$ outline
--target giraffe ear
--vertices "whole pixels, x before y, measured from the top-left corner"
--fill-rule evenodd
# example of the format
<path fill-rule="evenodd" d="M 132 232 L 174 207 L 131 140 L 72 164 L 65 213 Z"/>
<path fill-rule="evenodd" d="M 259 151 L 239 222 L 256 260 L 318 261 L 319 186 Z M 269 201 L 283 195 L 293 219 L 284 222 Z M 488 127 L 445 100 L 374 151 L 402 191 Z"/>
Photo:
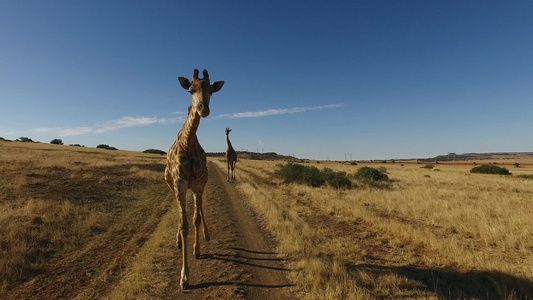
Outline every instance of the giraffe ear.
<path fill-rule="evenodd" d="M 187 78 L 183 77 L 178 77 L 179 82 L 182 87 L 187 90 L 188 90 L 191 85 L 191 83 Z"/>
<path fill-rule="evenodd" d="M 224 83 L 224 81 L 216 81 L 212 84 L 213 92 L 213 93 L 217 92 L 223 87 Z"/>

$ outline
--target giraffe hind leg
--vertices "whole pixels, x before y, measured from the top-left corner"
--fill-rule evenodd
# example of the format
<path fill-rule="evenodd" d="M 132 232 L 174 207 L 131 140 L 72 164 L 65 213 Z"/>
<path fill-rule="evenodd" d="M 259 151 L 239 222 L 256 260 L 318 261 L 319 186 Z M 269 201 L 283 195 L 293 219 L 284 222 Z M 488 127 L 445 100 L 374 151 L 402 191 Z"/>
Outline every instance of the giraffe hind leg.
<path fill-rule="evenodd" d="M 182 227 L 181 216 L 180 218 L 178 228 L 178 230 L 176 234 L 176 244 L 179 250 L 183 249 L 182 248 L 182 242 L 181 231 Z"/>
<path fill-rule="evenodd" d="M 201 224 L 201 217 L 200 217 L 197 205 L 197 200 L 195 199 L 195 209 L 194 214 L 193 221 L 195 229 L 194 242 L 193 247 L 193 251 L 196 259 L 200 259 L 200 253 L 199 232 L 199 228 Z M 198 197 L 195 194 L 195 198 Z"/>
<path fill-rule="evenodd" d="M 200 255 L 199 230 L 201 225 L 205 240 L 208 242 L 210 239 L 208 231 L 205 222 L 205 218 L 203 213 L 202 204 L 202 194 L 203 193 L 199 192 L 194 194 L 195 209 L 194 218 L 193 222 L 195 227 L 195 241 L 193 247 L 196 260 L 199 259 Z"/>
<path fill-rule="evenodd" d="M 210 235 L 209 235 L 207 227 L 205 223 L 205 218 L 203 213 L 203 209 L 201 205 L 199 209 L 201 220 L 204 237 L 207 243 L 208 242 L 210 241 Z"/>

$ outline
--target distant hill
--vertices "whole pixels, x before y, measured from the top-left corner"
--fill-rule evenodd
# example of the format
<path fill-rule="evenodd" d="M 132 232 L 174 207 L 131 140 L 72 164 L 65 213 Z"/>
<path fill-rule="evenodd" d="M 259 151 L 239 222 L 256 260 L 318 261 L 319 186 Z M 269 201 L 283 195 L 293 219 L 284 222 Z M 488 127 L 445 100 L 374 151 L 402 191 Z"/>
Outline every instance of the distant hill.
<path fill-rule="evenodd" d="M 458 161 L 481 160 L 509 159 L 528 158 L 533 158 L 533 152 L 495 152 L 493 153 L 465 153 L 461 154 L 451 153 L 444 155 L 439 155 L 433 158 L 417 159 L 422 162 L 443 161 Z"/>
<path fill-rule="evenodd" d="M 268 152 L 262 153 L 242 151 L 237 151 L 238 158 L 244 159 L 261 160 L 293 160 L 306 161 L 308 160 L 303 160 L 295 158 L 291 156 L 281 155 L 274 152 Z M 212 153 L 207 153 L 207 156 L 214 157 L 225 157 L 226 152 L 210 152 Z"/>

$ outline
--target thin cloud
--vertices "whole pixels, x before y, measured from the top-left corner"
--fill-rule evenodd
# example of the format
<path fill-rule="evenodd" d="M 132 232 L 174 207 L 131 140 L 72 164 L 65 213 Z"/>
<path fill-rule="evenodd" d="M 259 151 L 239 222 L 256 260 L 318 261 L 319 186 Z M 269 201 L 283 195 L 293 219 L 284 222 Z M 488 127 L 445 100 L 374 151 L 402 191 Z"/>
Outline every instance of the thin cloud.
<path fill-rule="evenodd" d="M 109 121 L 102 123 L 96 125 L 95 132 L 98 133 L 103 133 L 116 130 L 118 129 L 135 127 L 144 126 L 148 126 L 153 124 L 157 124 L 170 123 L 172 119 L 162 119 L 155 117 L 150 118 L 148 117 L 123 117 L 123 118 L 116 120 Z"/>
<path fill-rule="evenodd" d="M 42 128 L 35 129 L 34 132 L 39 133 L 54 133 L 60 136 L 74 136 L 93 133 L 99 134 L 117 130 L 119 129 L 136 127 L 149 126 L 155 124 L 167 124 L 179 122 L 185 119 L 182 117 L 167 118 L 149 117 L 130 117 L 126 116 L 119 119 L 98 123 L 92 126 L 76 127 L 64 127 Z"/>
<path fill-rule="evenodd" d="M 318 110 L 333 109 L 338 108 L 344 106 L 341 104 L 333 104 L 329 105 L 318 106 L 308 107 L 302 107 L 279 109 L 271 109 L 262 111 L 250 112 L 245 112 L 229 114 L 222 114 L 217 116 L 216 118 L 228 119 L 243 118 L 252 118 L 286 114 L 303 113 L 309 111 Z"/>
<path fill-rule="evenodd" d="M 71 136 L 87 134 L 93 132 L 93 129 L 89 127 L 76 127 L 72 128 L 67 128 L 59 130 L 58 133 L 59 136 Z"/>

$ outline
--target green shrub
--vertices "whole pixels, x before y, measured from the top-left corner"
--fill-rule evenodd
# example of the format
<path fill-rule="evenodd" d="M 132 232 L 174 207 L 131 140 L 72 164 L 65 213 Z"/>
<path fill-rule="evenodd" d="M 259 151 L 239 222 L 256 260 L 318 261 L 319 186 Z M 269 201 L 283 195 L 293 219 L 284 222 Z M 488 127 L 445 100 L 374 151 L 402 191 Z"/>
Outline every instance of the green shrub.
<path fill-rule="evenodd" d="M 323 175 L 318 168 L 311 166 L 305 166 L 298 164 L 290 163 L 285 164 L 287 165 L 277 165 L 281 168 L 275 172 L 275 176 L 279 178 L 284 180 L 285 183 L 292 183 L 305 184 L 314 187 L 319 187 L 325 184 L 325 179 Z"/>
<path fill-rule="evenodd" d="M 385 181 L 389 181 L 388 175 L 381 171 L 377 169 L 369 167 L 363 167 L 359 169 L 355 175 L 355 179 L 365 182 L 374 182 Z"/>
<path fill-rule="evenodd" d="M 157 149 L 146 149 L 148 150 L 144 150 L 143 153 L 147 153 L 156 154 L 166 155 L 167 153 L 161 150 Z"/>
<path fill-rule="evenodd" d="M 336 172 L 329 168 L 326 168 L 321 171 L 317 168 L 313 166 L 307 166 L 291 163 L 284 165 L 278 165 L 279 169 L 275 173 L 275 177 L 282 179 L 286 183 L 295 183 L 308 185 L 314 187 L 319 187 L 327 184 L 336 189 L 350 189 L 353 185 L 346 172 Z"/>
<path fill-rule="evenodd" d="M 428 164 L 423 167 L 420 168 L 425 168 L 430 170 L 434 168 L 435 166 L 431 164 Z"/>
<path fill-rule="evenodd" d="M 516 177 L 523 179 L 533 179 L 533 175 L 529 174 L 528 175 L 522 174 L 523 175 L 519 175 Z"/>
<path fill-rule="evenodd" d="M 61 139 L 53 139 L 50 143 L 50 144 L 63 145 L 63 143 Z"/>
<path fill-rule="evenodd" d="M 352 183 L 345 172 L 336 172 L 329 168 L 325 168 L 322 172 L 328 185 L 336 189 L 351 189 L 352 187 Z"/>
<path fill-rule="evenodd" d="M 511 174 L 508 169 L 497 166 L 489 165 L 483 165 L 481 166 L 475 167 L 470 170 L 471 173 L 494 174 L 503 175 L 511 175 Z"/>

